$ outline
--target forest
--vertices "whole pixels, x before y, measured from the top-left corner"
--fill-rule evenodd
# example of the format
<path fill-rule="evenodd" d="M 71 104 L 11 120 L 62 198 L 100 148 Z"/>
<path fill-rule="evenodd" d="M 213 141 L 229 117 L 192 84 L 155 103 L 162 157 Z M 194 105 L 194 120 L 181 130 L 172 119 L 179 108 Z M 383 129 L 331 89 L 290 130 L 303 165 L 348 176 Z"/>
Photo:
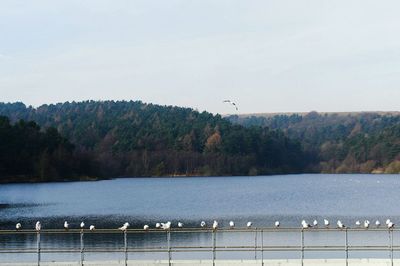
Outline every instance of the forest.
<path fill-rule="evenodd" d="M 305 153 L 313 154 L 317 159 L 312 167 L 311 172 L 334 173 L 400 173 L 400 112 L 370 112 L 348 113 L 318 113 L 314 111 L 304 114 L 257 115 L 231 116 L 227 117 L 231 122 L 249 127 L 259 126 L 273 130 L 280 130 L 289 138 L 300 142 Z"/>
<path fill-rule="evenodd" d="M 233 123 L 221 116 L 186 108 L 148 104 L 137 101 L 86 101 L 44 105 L 36 108 L 20 103 L 0 103 L 0 113 L 2 121 L 0 136 L 2 140 L 0 147 L 0 175 L 3 182 L 33 180 L 53 181 L 87 178 L 109 178 L 129 176 L 198 176 L 281 174 L 302 172 L 313 159 L 311 154 L 305 153 L 300 142 L 289 138 L 281 130 L 260 126 L 244 126 Z"/>
<path fill-rule="evenodd" d="M 43 105 L 36 108 L 20 103 L 0 103 L 0 182 L 25 182 L 99 179 L 119 177 L 168 176 L 261 175 L 299 173 L 400 173 L 400 113 L 363 112 L 359 113 L 318 113 L 239 115 L 222 116 L 180 107 L 149 104 L 138 101 L 85 101 Z"/>

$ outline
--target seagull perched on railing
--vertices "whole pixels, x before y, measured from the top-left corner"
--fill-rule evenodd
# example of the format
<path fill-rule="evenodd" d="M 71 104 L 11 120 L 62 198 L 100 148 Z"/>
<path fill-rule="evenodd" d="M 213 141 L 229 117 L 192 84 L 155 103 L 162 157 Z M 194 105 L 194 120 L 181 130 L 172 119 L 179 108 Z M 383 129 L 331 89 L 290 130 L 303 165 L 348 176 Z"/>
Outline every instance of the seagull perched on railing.
<path fill-rule="evenodd" d="M 65 221 L 63 227 L 64 225 L 64 229 L 67 230 L 69 229 L 69 225 L 67 221 Z"/>
<path fill-rule="evenodd" d="M 248 223 L 247 221 L 247 225 L 246 223 L 247 228 L 251 228 L 252 227 L 252 223 L 250 220 Z"/>
<path fill-rule="evenodd" d="M 35 230 L 37 231 L 41 231 L 41 225 L 40 221 L 37 221 L 35 225 Z"/>
<path fill-rule="evenodd" d="M 386 225 L 388 225 L 391 221 L 392 220 L 388 219 L 386 221 Z"/>
<path fill-rule="evenodd" d="M 231 222 L 230 220 L 229 225 L 232 230 L 235 226 L 235 223 L 232 221 Z"/>
<path fill-rule="evenodd" d="M 17 223 L 16 225 L 16 229 L 17 231 L 21 229 L 22 227 L 21 223 Z"/>
<path fill-rule="evenodd" d="M 364 228 L 368 229 L 370 224 L 369 220 L 365 220 L 364 223 Z"/>
<path fill-rule="evenodd" d="M 280 227 L 280 222 L 279 221 L 275 221 L 275 226 L 276 228 Z"/>
<path fill-rule="evenodd" d="M 183 226 L 184 226 L 182 222 L 178 222 L 178 226 L 179 228 L 183 228 Z"/>
<path fill-rule="evenodd" d="M 387 225 L 388 229 L 390 229 L 394 228 L 395 224 L 393 222 L 389 221 L 389 223 Z"/>
<path fill-rule="evenodd" d="M 339 219 L 337 222 L 337 227 L 341 229 L 345 228 L 345 226 Z"/>
<path fill-rule="evenodd" d="M 124 231 L 126 231 L 130 225 L 128 222 L 125 222 L 122 227 L 120 227 L 117 229 Z"/>
<path fill-rule="evenodd" d="M 329 223 L 330 224 L 328 220 L 326 219 L 324 219 L 324 223 L 325 227 L 329 227 Z"/>
<path fill-rule="evenodd" d="M 316 227 L 318 226 L 318 221 L 316 220 L 313 221 L 313 226 Z"/>
<path fill-rule="evenodd" d="M 82 221 L 80 224 L 80 228 L 83 229 L 84 229 L 85 225 L 86 224 Z"/>
<path fill-rule="evenodd" d="M 361 223 L 358 219 L 355 223 L 356 226 L 359 227 L 361 226 Z"/>
<path fill-rule="evenodd" d="M 161 223 L 161 228 L 165 230 L 169 230 L 171 227 L 171 222 L 169 221 L 166 223 Z"/>
<path fill-rule="evenodd" d="M 200 225 L 202 228 L 206 227 L 206 223 L 207 222 L 203 221 L 200 223 Z"/>
<path fill-rule="evenodd" d="M 380 225 L 381 225 L 379 220 L 378 219 L 375 223 L 376 227 L 380 227 Z"/>
<path fill-rule="evenodd" d="M 146 231 L 150 230 L 149 229 L 149 226 L 148 225 L 144 225 L 143 229 Z"/>
<path fill-rule="evenodd" d="M 89 229 L 90 231 L 94 231 L 95 230 L 95 226 L 94 225 L 90 225 Z"/>
<path fill-rule="evenodd" d="M 214 220 L 212 227 L 214 231 L 215 230 L 218 228 L 218 222 Z"/>
<path fill-rule="evenodd" d="M 161 227 L 161 224 L 160 223 L 156 223 L 155 227 L 158 229 L 162 228 Z"/>
<path fill-rule="evenodd" d="M 303 228 L 304 229 L 312 227 L 310 224 L 309 224 L 304 220 L 302 220 L 301 224 Z"/>

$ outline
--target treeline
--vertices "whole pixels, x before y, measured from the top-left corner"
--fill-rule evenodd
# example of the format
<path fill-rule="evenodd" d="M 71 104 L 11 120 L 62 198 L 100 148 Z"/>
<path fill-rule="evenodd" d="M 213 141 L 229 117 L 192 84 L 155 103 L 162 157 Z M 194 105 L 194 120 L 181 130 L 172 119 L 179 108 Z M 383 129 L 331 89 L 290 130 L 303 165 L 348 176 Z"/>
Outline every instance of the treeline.
<path fill-rule="evenodd" d="M 75 160 L 73 153 L 74 146 L 66 139 L 61 136 L 55 128 L 49 128 L 43 130 L 34 122 L 26 122 L 21 120 L 12 125 L 7 117 L 0 116 L 0 175 L 4 181 L 12 182 L 17 180 L 26 181 L 41 181 L 69 179 L 77 178 L 80 174 L 80 161 Z"/>
<path fill-rule="evenodd" d="M 43 128 L 51 128 L 43 131 L 36 126 L 36 134 L 44 134 L 48 131 L 59 134 L 63 155 L 61 164 L 65 169 L 59 168 L 60 159 L 58 155 L 60 148 L 50 150 L 43 146 L 47 156 L 53 160 L 51 164 L 53 171 L 42 174 L 37 166 L 32 166 L 31 172 L 37 176 L 49 178 L 71 175 L 82 175 L 98 177 L 138 176 L 191 175 L 248 175 L 282 173 L 295 173 L 305 171 L 313 156 L 304 152 L 299 141 L 290 140 L 282 131 L 258 126 L 246 127 L 232 123 L 218 115 L 195 111 L 189 108 L 184 108 L 146 104 L 139 101 L 87 101 L 85 102 L 69 102 L 52 105 L 43 105 L 37 108 L 28 107 L 21 103 L 0 103 L 0 115 L 8 116 L 14 125 L 33 123 L 20 121 L 34 121 Z M 6 165 L 7 175 L 13 174 L 18 175 L 17 167 Z M 38 154 L 32 155 L 34 165 L 39 162 L 43 149 Z M 2 148 L 0 165 L 3 165 L 3 159 L 9 150 Z M 32 139 L 22 137 L 20 141 L 29 146 Z M 28 130 L 25 135 L 31 135 Z M 22 158 L 16 158 L 22 163 Z"/>
<path fill-rule="evenodd" d="M 281 130 L 290 138 L 300 141 L 305 151 L 306 152 L 314 155 L 317 159 L 312 171 L 330 173 L 400 173 L 400 113 L 381 113 L 375 112 L 367 113 L 328 113 L 322 114 L 315 112 L 311 112 L 307 114 L 278 115 L 270 116 L 263 115 L 251 116 L 231 116 L 227 118 L 232 122 L 249 127 L 258 126 L 275 130 Z"/>

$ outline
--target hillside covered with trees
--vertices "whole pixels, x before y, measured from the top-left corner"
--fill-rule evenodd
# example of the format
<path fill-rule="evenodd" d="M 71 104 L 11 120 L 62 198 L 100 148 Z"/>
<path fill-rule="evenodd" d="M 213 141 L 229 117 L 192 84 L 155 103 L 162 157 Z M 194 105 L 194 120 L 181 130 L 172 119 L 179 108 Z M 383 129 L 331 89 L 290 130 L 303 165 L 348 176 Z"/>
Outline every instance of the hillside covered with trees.
<path fill-rule="evenodd" d="M 248 175 L 282 173 L 296 173 L 304 171 L 312 160 L 312 155 L 305 153 L 299 141 L 289 139 L 282 131 L 259 126 L 246 127 L 232 123 L 220 116 L 204 112 L 200 113 L 189 108 L 184 108 L 146 104 L 139 101 L 88 101 L 84 102 L 69 102 L 51 105 L 43 105 L 37 108 L 28 107 L 21 103 L 0 103 L 0 115 L 4 116 L 4 127 L 9 128 L 8 137 L 0 147 L 0 176 L 22 176 L 27 175 L 48 180 L 54 180 L 76 176 L 87 176 L 105 178 L 123 176 L 205 175 Z M 52 170 L 44 171 L 40 164 L 46 161 Z M 21 127 L 18 135 L 11 131 Z M 5 145 L 11 141 L 19 145 Z M 13 154 L 15 160 L 11 160 L 8 154 Z M 39 147 L 30 151 L 31 146 Z M 19 170 L 28 167 L 26 171 Z"/>
<path fill-rule="evenodd" d="M 229 116 L 228 118 L 231 122 L 249 127 L 259 126 L 273 130 L 281 130 L 288 138 L 300 141 L 305 152 L 312 154 L 316 157 L 318 163 L 314 165 L 312 171 L 328 173 L 400 173 L 400 113 L 387 113 L 370 112 L 354 113 L 323 113 L 311 112 L 306 114 L 272 115 Z"/>

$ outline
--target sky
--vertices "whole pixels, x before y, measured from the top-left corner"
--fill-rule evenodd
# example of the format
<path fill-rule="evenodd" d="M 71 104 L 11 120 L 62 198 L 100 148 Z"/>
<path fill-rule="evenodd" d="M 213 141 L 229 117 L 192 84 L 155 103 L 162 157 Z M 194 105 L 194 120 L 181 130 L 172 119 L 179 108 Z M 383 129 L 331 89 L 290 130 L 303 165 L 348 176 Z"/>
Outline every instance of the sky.
<path fill-rule="evenodd" d="M 176 105 L 217 113 L 305 112 L 314 110 L 323 112 L 342 111 L 399 111 L 400 86 L 400 1 L 394 0 L 301 0 L 139 0 L 2 0 L 0 10 L 0 102 L 20 101 L 33 106 L 67 101 L 98 100 L 137 100 L 165 105 Z M 221 101 L 230 99 L 238 104 L 239 111 Z"/>

